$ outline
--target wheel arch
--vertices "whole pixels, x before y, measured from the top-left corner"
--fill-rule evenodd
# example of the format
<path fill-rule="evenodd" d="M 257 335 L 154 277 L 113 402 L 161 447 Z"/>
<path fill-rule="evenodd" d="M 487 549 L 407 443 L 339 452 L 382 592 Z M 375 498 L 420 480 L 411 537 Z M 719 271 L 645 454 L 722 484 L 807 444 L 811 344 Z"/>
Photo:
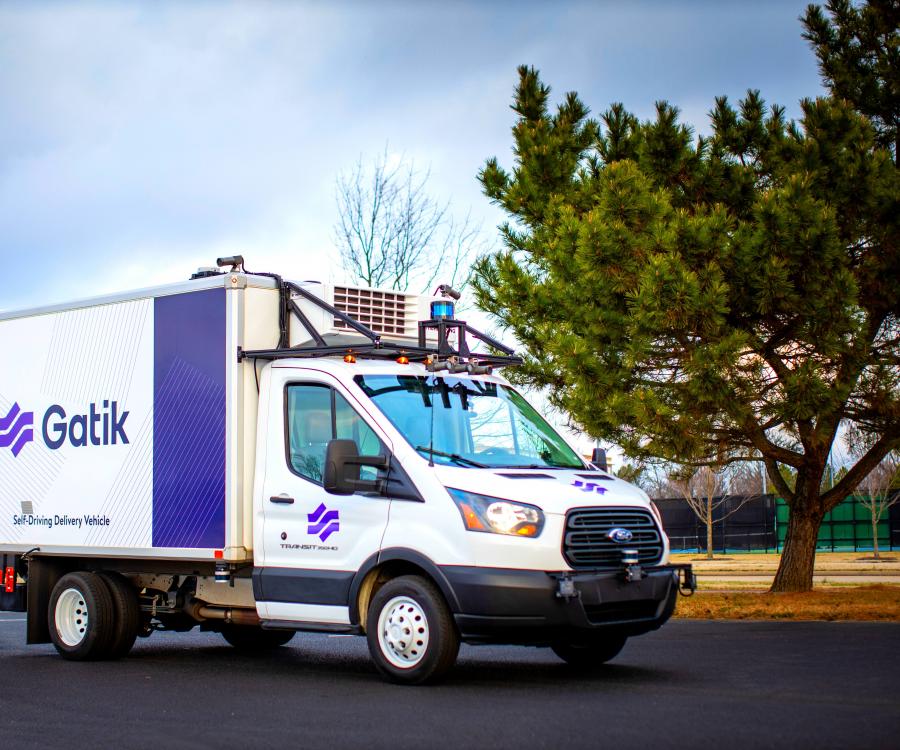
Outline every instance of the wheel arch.
<path fill-rule="evenodd" d="M 405 548 L 388 548 L 369 557 L 358 570 L 351 583 L 349 598 L 349 618 L 351 623 L 365 628 L 365 614 L 372 598 L 383 583 L 402 575 L 419 575 L 429 580 L 437 586 L 453 614 L 460 613 L 460 605 L 452 586 L 437 564 L 420 552 Z"/>

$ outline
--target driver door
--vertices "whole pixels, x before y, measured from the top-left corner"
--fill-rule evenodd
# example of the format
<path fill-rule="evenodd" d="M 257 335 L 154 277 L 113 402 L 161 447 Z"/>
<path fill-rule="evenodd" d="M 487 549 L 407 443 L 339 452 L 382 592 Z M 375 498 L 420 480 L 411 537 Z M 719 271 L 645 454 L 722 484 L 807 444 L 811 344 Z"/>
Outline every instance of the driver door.
<path fill-rule="evenodd" d="M 267 470 L 263 486 L 263 555 L 255 574 L 260 615 L 263 619 L 349 624 L 349 590 L 354 575 L 368 558 L 380 551 L 389 516 L 390 502 L 386 497 L 358 493 L 344 497 L 327 493 L 322 486 L 325 452 L 330 439 L 354 439 L 361 455 L 388 455 L 393 449 L 389 441 L 363 414 L 357 403 L 333 380 L 321 372 L 273 368 L 271 393 L 283 395 L 270 400 Z M 362 478 L 375 478 L 374 469 L 363 467 Z"/>

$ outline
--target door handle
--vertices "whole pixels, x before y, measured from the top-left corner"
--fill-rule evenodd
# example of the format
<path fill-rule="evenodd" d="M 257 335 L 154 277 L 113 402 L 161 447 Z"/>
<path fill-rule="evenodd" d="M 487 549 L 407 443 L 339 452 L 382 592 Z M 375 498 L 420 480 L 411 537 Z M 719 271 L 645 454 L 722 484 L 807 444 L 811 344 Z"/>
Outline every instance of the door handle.
<path fill-rule="evenodd" d="M 280 495 L 275 495 L 270 497 L 270 502 L 278 504 L 292 504 L 295 502 L 293 497 L 291 497 L 284 493 Z"/>

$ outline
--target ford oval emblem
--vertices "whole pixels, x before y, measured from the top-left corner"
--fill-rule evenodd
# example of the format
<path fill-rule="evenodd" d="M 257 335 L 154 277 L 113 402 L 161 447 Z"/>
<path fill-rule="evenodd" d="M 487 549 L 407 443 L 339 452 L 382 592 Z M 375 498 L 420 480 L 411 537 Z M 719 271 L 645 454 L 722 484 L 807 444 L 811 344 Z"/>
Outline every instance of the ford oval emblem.
<path fill-rule="evenodd" d="M 610 530 L 607 535 L 610 540 L 617 543 L 626 543 L 632 541 L 633 537 L 633 533 L 629 530 L 624 528 L 618 528 L 618 527 Z"/>

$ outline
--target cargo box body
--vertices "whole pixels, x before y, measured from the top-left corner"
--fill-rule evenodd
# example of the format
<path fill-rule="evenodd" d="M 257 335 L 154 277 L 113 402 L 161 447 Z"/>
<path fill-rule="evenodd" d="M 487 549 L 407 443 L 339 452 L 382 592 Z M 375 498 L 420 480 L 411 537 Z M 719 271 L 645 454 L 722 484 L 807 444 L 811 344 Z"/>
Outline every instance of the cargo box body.
<path fill-rule="evenodd" d="M 252 497 L 257 399 L 253 362 L 238 363 L 237 349 L 275 347 L 278 328 L 278 295 L 270 278 L 222 274 L 205 279 L 60 306 L 0 315 L 0 348 L 7 354 L 0 368 L 0 549 L 23 552 L 38 547 L 43 554 L 241 561 L 252 559 Z"/>

